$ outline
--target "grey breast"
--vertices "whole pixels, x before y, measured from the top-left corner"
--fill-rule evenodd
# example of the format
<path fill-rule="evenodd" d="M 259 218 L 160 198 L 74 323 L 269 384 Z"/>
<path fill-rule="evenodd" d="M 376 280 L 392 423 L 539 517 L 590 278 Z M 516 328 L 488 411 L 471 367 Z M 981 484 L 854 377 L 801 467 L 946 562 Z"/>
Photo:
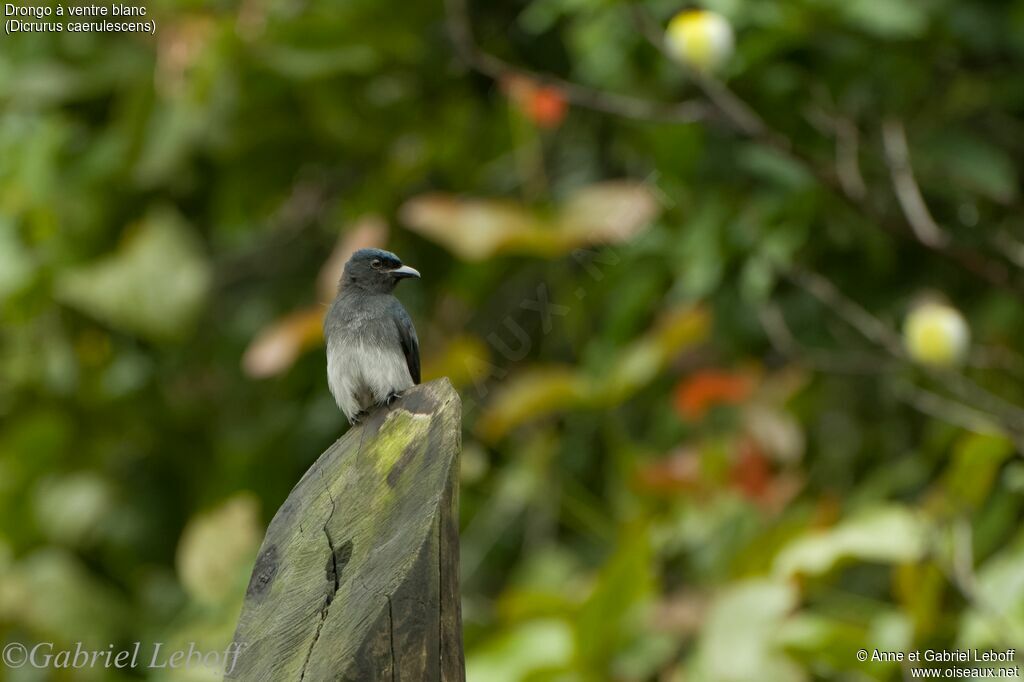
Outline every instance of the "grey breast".
<path fill-rule="evenodd" d="M 342 295 L 333 304 L 326 321 L 328 383 L 333 396 L 341 409 L 349 418 L 377 403 L 383 402 L 393 393 L 404 391 L 413 384 L 401 346 L 397 328 L 389 313 L 390 297 L 378 296 L 366 296 L 357 302 Z"/>

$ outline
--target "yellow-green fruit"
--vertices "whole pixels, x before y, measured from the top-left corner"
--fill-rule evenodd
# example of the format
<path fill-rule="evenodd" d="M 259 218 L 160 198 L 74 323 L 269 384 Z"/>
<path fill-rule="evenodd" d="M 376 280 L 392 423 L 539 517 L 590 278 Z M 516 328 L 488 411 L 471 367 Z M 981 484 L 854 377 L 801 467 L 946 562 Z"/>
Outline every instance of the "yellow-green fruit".
<path fill-rule="evenodd" d="M 670 21 L 666 33 L 666 43 L 670 51 L 682 62 L 692 67 L 704 70 L 713 70 L 725 63 L 733 53 L 734 45 L 734 37 L 732 27 L 726 18 L 714 12 L 703 10 L 686 10 L 678 14 Z"/>
<path fill-rule="evenodd" d="M 910 357 L 920 363 L 938 366 L 949 366 L 957 364 L 966 356 L 970 340 L 970 332 L 967 323 L 958 310 L 947 305 L 939 303 L 924 303 L 913 309 L 907 317 L 904 327 L 904 344 Z"/>

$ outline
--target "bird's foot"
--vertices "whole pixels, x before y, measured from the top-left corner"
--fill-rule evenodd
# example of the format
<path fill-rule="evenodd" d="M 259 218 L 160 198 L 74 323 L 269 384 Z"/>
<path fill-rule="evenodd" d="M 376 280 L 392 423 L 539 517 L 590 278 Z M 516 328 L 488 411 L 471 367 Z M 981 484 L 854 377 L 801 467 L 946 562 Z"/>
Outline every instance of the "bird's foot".
<path fill-rule="evenodd" d="M 363 410 L 352 416 L 347 419 L 352 427 L 359 425 L 362 421 L 367 415 L 367 411 Z"/>
<path fill-rule="evenodd" d="M 384 405 L 390 406 L 402 396 L 402 392 L 392 392 L 385 398 Z"/>

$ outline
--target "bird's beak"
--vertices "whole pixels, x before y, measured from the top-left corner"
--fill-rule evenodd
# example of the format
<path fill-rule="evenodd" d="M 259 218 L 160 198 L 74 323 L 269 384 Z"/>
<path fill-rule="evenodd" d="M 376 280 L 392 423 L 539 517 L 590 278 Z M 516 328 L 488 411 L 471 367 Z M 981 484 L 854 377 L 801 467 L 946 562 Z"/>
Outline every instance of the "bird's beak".
<path fill-rule="evenodd" d="M 421 276 L 418 270 L 408 266 L 402 266 L 391 271 L 391 275 L 396 279 L 411 278 L 420 278 Z"/>

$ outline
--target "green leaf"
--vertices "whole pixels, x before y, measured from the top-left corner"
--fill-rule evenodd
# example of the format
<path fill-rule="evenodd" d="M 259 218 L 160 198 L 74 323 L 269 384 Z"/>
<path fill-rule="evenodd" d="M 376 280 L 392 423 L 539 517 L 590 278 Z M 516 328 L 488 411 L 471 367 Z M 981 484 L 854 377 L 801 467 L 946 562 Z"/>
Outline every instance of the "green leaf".
<path fill-rule="evenodd" d="M 250 571 L 256 557 L 263 530 L 259 517 L 259 501 L 250 493 L 239 493 L 224 501 L 214 508 L 193 517 L 183 531 L 178 548 L 176 562 L 180 579 L 188 592 L 197 601 L 211 603 L 232 599 L 236 594 L 233 590 Z"/>
<path fill-rule="evenodd" d="M 69 642 L 81 641 L 98 648 L 106 647 L 120 635 L 128 622 L 126 606 L 119 595 L 95 575 L 71 553 L 54 547 L 46 547 L 30 554 L 10 567 L 0 583 L 0 620 L 24 624 L 40 637 Z"/>
<path fill-rule="evenodd" d="M 916 513 L 905 507 L 890 506 L 871 509 L 848 520 L 829 530 L 812 532 L 790 543 L 774 559 L 774 574 L 779 577 L 790 577 L 798 575 L 820 575 L 828 572 L 843 559 L 889 563 L 911 562 L 920 559 L 925 552 L 927 527 L 923 519 Z"/>
<path fill-rule="evenodd" d="M 1024 642 L 1024 534 L 1020 534 L 1010 545 L 988 560 L 976 573 L 976 596 L 962 617 L 959 638 L 960 645 L 970 647 L 1003 646 L 1008 640 L 1015 643 Z"/>
<path fill-rule="evenodd" d="M 716 599 L 701 630 L 694 665 L 694 678 L 707 682 L 746 682 L 752 680 L 763 682 L 799 682 L 807 678 L 782 651 L 778 637 L 780 628 L 797 604 L 797 592 L 791 584 L 766 580 L 752 580 L 735 584 Z"/>
<path fill-rule="evenodd" d="M 173 211 L 162 209 L 151 213 L 134 231 L 115 253 L 97 262 L 64 273 L 57 281 L 56 294 L 61 301 L 122 330 L 157 340 L 178 340 L 188 334 L 194 324 L 207 295 L 211 277 L 209 265 L 185 222 Z"/>
<path fill-rule="evenodd" d="M 903 0 L 899 2 L 892 2 L 888 0 L 841 0 L 839 6 L 847 21 L 880 38 L 893 39 L 904 39 L 918 37 L 926 31 L 929 17 L 925 5 L 919 0 Z"/>
<path fill-rule="evenodd" d="M 987 500 L 1002 463 L 1015 452 L 1014 444 L 1004 437 L 972 433 L 964 435 L 957 443 L 954 449 L 953 458 L 945 475 L 945 487 L 950 498 L 959 505 L 976 508 Z"/>
<path fill-rule="evenodd" d="M 684 351 L 701 343 L 709 334 L 710 320 L 703 307 L 681 306 L 666 311 L 651 330 L 625 347 L 611 362 L 603 374 L 596 378 L 584 371 L 556 364 L 525 369 L 504 384 L 487 406 L 477 425 L 479 432 L 486 440 L 497 441 L 518 425 L 551 413 L 569 409 L 613 406 L 623 401 L 657 377 L 674 358 Z"/>
<path fill-rule="evenodd" d="M 660 211 L 653 192 L 641 183 L 621 181 L 600 183 L 579 189 L 553 214 L 538 211 L 511 201 L 464 198 L 443 194 L 422 195 L 409 200 L 402 208 L 402 219 L 413 230 L 445 247 L 464 260 L 481 261 L 498 254 L 517 253 L 550 257 L 562 255 L 582 246 L 626 242 L 643 232 Z"/>
<path fill-rule="evenodd" d="M 922 156 L 939 167 L 952 182 L 997 202 L 1010 203 L 1018 197 L 1019 179 L 1011 157 L 1003 150 L 975 136 L 964 134 L 941 135 L 932 140 Z"/>
<path fill-rule="evenodd" d="M 743 146 L 737 160 L 741 167 L 748 172 L 785 189 L 796 190 L 805 188 L 813 183 L 813 178 L 807 170 L 797 162 L 774 150 L 758 144 L 748 144 Z"/>
<path fill-rule="evenodd" d="M 18 236 L 13 222 L 0 216 L 0 300 L 17 292 L 31 280 L 35 270 L 34 261 L 29 251 L 22 243 Z"/>
<path fill-rule="evenodd" d="M 467 679 L 491 682 L 521 682 L 531 674 L 547 669 L 568 666 L 573 654 L 573 638 L 569 625 L 562 620 L 546 619 L 532 621 L 506 629 L 480 646 L 468 652 L 466 663 Z"/>
<path fill-rule="evenodd" d="M 134 170 L 135 177 L 140 184 L 147 187 L 158 186 L 174 179 L 180 174 L 190 155 L 204 134 L 207 124 L 207 113 L 195 103 L 181 97 L 168 101 L 154 110 L 148 123 L 146 136 Z"/>
<path fill-rule="evenodd" d="M 693 216 L 682 225 L 680 234 L 672 248 L 672 261 L 678 274 L 677 285 L 688 299 L 697 299 L 712 293 L 721 282 L 728 259 L 723 243 L 722 234 L 727 212 L 723 202 L 710 198 L 702 203 Z"/>
<path fill-rule="evenodd" d="M 90 543 L 105 530 L 102 526 L 112 508 L 113 490 L 109 482 L 94 472 L 85 471 L 65 476 L 52 476 L 41 481 L 35 492 L 34 505 L 36 518 L 41 529 L 49 537 L 63 544 L 74 545 Z"/>
<path fill-rule="evenodd" d="M 654 591 L 655 579 L 652 570 L 652 557 L 648 530 L 643 527 L 628 527 L 621 536 L 618 549 L 602 569 L 593 592 L 584 605 L 577 618 L 577 627 L 580 656 L 596 669 L 605 669 L 607 659 L 623 644 L 626 633 L 636 628 L 635 618 L 640 615 L 639 609 L 646 605 Z"/>
<path fill-rule="evenodd" d="M 533 0 L 519 16 L 518 23 L 524 30 L 532 34 L 540 34 L 548 30 L 564 17 L 578 11 L 585 10 L 592 4 L 592 0 Z"/>
<path fill-rule="evenodd" d="M 298 80 L 325 78 L 339 74 L 366 74 L 379 66 L 380 57 L 375 49 L 368 45 L 348 44 L 330 49 L 311 49 L 281 45 L 266 46 L 260 53 L 259 58 L 273 71 Z"/>

